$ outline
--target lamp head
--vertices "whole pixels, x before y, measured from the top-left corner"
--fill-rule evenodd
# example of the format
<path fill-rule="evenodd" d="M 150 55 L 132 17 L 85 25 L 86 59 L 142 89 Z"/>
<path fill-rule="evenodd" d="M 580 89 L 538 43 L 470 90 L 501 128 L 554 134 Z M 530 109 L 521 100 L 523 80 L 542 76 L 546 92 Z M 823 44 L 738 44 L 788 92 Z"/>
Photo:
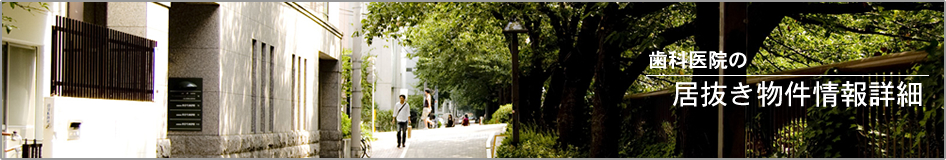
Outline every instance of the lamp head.
<path fill-rule="evenodd" d="M 528 30 L 521 25 L 517 20 L 514 19 L 508 23 L 503 29 L 503 33 L 524 33 L 528 31 Z"/>

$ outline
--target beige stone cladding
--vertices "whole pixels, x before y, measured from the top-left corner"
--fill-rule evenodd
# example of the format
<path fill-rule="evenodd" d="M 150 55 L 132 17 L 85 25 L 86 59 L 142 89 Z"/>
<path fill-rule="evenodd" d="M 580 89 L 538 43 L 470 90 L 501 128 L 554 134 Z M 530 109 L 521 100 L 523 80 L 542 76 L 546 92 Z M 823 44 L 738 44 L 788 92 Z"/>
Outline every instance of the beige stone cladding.
<path fill-rule="evenodd" d="M 337 59 L 340 36 L 331 24 L 320 22 L 304 7 L 292 2 L 245 2 L 183 3 L 173 2 L 170 11 L 169 22 L 169 77 L 203 78 L 203 114 L 201 131 L 168 131 L 168 136 L 171 140 L 171 158 L 178 158 L 290 158 L 319 157 L 322 137 L 319 123 L 321 100 L 320 87 L 326 86 L 323 82 L 338 82 L 338 76 L 321 77 L 319 64 L 324 59 Z M 324 102 L 328 104 L 339 103 L 336 97 L 333 102 Z M 324 80 L 320 78 L 333 78 L 336 80 Z"/>

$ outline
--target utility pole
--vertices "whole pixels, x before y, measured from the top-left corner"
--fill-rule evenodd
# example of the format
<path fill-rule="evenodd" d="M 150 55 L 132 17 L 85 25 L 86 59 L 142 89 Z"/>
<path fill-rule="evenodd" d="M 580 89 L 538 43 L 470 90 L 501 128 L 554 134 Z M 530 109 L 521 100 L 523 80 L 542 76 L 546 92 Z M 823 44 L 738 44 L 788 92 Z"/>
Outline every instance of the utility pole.
<path fill-rule="evenodd" d="M 360 155 L 361 147 L 360 143 L 361 137 L 360 125 L 361 119 L 361 111 L 362 105 L 361 100 L 363 95 L 362 91 L 361 80 L 362 77 L 361 72 L 361 44 L 364 43 L 363 37 L 359 36 L 352 37 L 352 55 L 351 59 L 352 69 L 352 75 L 350 80 L 352 84 L 351 105 L 351 109 L 349 117 L 351 118 L 350 132 L 351 134 L 350 146 L 351 150 L 351 157 L 359 157 L 356 155 Z M 359 3 L 353 8 L 354 16 L 353 22 L 355 22 L 353 27 L 357 30 L 360 30 L 361 26 L 360 20 L 362 16 L 361 9 L 361 5 L 365 3 Z"/>

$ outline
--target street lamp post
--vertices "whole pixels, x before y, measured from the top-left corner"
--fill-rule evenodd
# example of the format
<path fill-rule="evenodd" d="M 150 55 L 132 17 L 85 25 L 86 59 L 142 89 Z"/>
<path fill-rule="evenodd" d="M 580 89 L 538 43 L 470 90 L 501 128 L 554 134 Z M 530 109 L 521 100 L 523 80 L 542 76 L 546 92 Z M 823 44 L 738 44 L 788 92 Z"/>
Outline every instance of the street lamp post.
<path fill-rule="evenodd" d="M 519 128 L 520 130 L 519 121 L 519 102 L 518 85 L 519 73 L 518 62 L 519 64 L 518 55 L 518 33 L 524 33 L 528 31 L 517 21 L 514 19 L 506 25 L 503 29 L 503 33 L 507 35 L 508 39 L 506 39 L 510 41 L 510 49 L 512 60 L 512 73 L 511 73 L 513 82 L 512 82 L 513 118 L 513 138 L 512 145 L 514 146 L 518 145 L 519 139 Z"/>
<path fill-rule="evenodd" d="M 372 133 L 376 132 L 376 110 L 377 106 L 375 104 L 375 99 L 377 91 L 377 87 L 376 83 L 377 75 L 376 69 L 374 65 L 375 57 L 371 57 L 367 59 L 372 65 L 370 68 L 370 70 L 368 80 L 372 85 L 372 96 L 370 105 L 371 105 L 372 112 L 371 129 Z"/>

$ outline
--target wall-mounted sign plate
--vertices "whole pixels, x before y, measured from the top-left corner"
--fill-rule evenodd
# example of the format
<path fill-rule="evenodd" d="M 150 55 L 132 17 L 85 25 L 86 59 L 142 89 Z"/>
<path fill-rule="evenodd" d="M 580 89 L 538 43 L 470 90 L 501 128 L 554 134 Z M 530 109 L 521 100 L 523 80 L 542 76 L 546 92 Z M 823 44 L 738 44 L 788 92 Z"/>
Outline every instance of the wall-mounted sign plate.
<path fill-rule="evenodd" d="M 168 131 L 201 131 L 202 127 L 202 78 L 169 78 L 168 85 Z"/>

